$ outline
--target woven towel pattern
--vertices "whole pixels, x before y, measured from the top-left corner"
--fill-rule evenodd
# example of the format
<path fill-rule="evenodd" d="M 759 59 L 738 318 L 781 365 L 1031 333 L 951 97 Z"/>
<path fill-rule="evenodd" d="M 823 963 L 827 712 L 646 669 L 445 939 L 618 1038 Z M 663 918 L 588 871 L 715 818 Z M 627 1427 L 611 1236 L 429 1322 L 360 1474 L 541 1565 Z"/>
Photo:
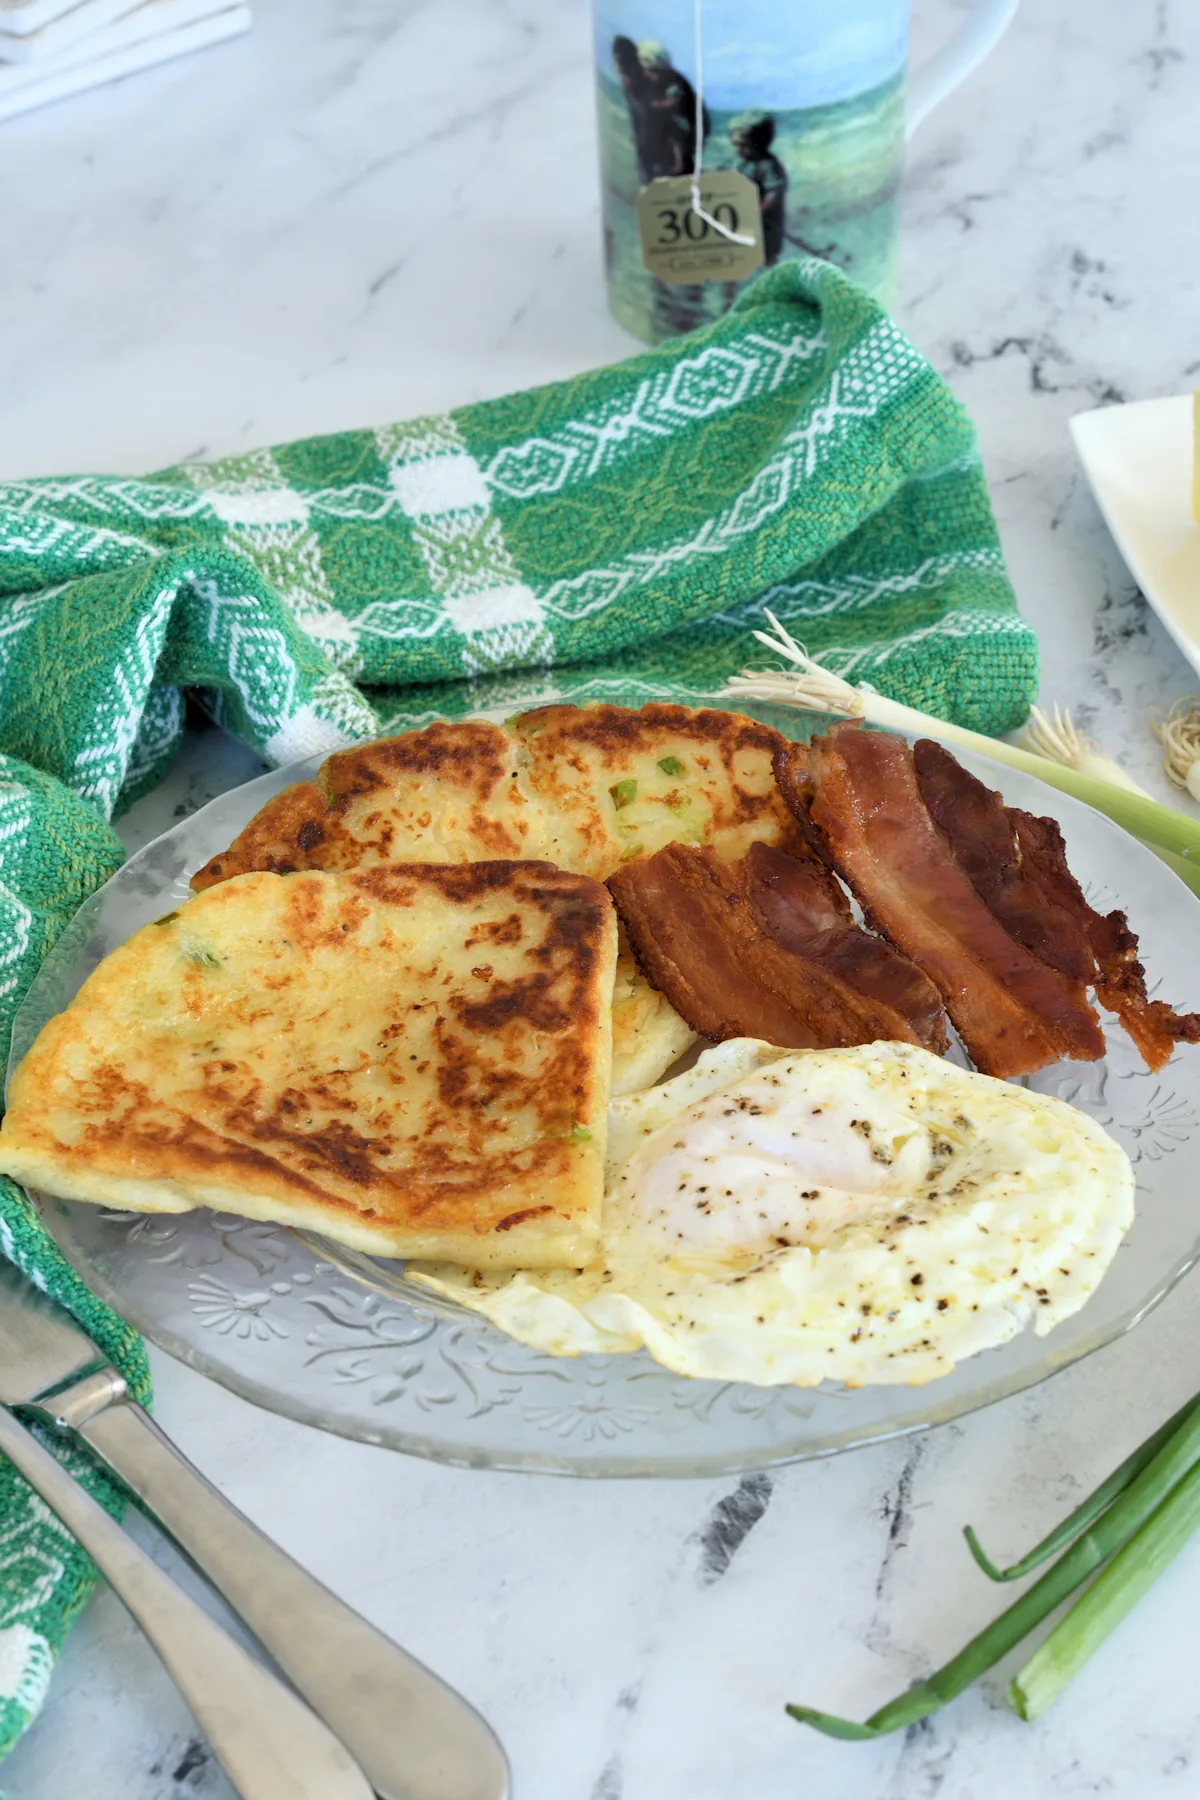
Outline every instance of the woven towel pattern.
<path fill-rule="evenodd" d="M 557 697 L 622 701 L 713 696 L 738 667 L 764 659 L 752 636 L 768 607 L 828 665 L 931 712 L 987 732 L 1019 724 L 1036 689 L 1036 641 L 1014 606 L 968 418 L 937 375 L 879 309 L 830 266 L 792 262 L 761 278 L 718 323 L 614 367 L 440 416 L 174 467 L 151 477 L 56 477 L 0 484 L 0 1047 L 44 954 L 80 903 L 121 860 L 110 817 L 160 779 L 181 739 L 185 693 L 276 765 L 428 718 Z M 10 1469 L 0 1467 L 0 1753 L 37 1709 L 61 1637 L 89 1587 L 87 1564 Z M 144 1394 L 147 1374 L 139 1342 L 67 1268 L 25 1196 L 0 1179 L 0 1241 L 7 1254 L 73 1308 Z M 117 1503 L 98 1471 L 87 1472 L 96 1492 Z"/>
<path fill-rule="evenodd" d="M 0 1044 L 7 1045 L 13 1017 L 41 960 L 87 896 L 116 870 L 122 859 L 121 841 L 96 811 L 49 776 L 10 757 L 0 756 Z M 0 1754 L 9 1749 L 41 1703 L 52 1671 L 55 1651 L 94 1586 L 95 1573 L 88 1559 L 6 1460 L 0 1459 Z M 138 1336 L 87 1289 L 50 1240 L 26 1194 L 0 1176 L 0 1250 L 36 1281 L 66 1303 L 125 1375 L 136 1398 L 148 1399 L 150 1375 Z M 38 1433 L 113 1513 L 121 1511 L 120 1493 L 84 1452 L 46 1432 Z"/>

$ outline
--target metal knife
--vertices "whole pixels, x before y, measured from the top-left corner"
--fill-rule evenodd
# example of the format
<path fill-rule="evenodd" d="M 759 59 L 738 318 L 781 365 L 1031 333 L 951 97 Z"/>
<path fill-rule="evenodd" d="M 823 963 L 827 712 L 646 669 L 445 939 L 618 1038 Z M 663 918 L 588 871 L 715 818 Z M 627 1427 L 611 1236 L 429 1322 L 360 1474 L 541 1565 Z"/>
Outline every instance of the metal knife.
<path fill-rule="evenodd" d="M 0 1447 L 90 1555 L 151 1642 L 206 1735 L 214 1755 L 242 1800 L 372 1800 L 365 1778 L 344 1747 L 297 1696 L 177 1586 L 40 1443 L 0 1405 Z"/>
<path fill-rule="evenodd" d="M 9 1264 L 0 1265 L 0 1403 L 21 1406 L 76 1433 L 135 1495 L 232 1606 L 305 1701 L 341 1740 L 383 1800 L 509 1800 L 508 1759 L 490 1727 L 460 1695 L 363 1619 L 281 1550 L 202 1477 L 128 1394 L 123 1378 L 73 1320 Z"/>

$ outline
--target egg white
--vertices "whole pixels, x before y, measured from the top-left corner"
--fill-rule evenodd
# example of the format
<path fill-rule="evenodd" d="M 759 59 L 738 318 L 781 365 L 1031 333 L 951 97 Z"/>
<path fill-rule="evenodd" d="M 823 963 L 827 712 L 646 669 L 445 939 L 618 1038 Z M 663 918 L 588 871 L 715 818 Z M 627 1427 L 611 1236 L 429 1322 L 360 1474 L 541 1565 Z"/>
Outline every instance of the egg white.
<path fill-rule="evenodd" d="M 1064 1102 L 960 1068 L 906 1043 L 880 1043 L 839 1050 L 789 1051 L 743 1038 L 709 1049 L 685 1075 L 612 1103 L 601 1260 L 583 1271 L 488 1272 L 410 1263 L 409 1276 L 483 1315 L 518 1340 L 558 1355 L 647 1349 L 657 1361 L 684 1375 L 760 1384 L 921 1383 L 946 1373 L 962 1358 L 1003 1343 L 1030 1323 L 1040 1335 L 1077 1310 L 1097 1287 L 1133 1217 L 1134 1180 L 1127 1155 L 1094 1120 Z"/>

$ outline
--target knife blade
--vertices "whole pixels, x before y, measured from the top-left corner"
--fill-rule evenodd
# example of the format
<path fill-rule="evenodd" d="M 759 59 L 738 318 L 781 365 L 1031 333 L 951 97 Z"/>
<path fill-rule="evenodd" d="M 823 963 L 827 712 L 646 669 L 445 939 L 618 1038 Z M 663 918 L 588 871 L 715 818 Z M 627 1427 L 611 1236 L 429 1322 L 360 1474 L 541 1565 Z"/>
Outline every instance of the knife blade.
<path fill-rule="evenodd" d="M 204 1478 L 128 1395 L 123 1379 L 76 1323 L 10 1265 L 0 1266 L 0 1402 L 31 1408 L 50 1422 L 74 1430 L 139 1499 L 242 1619 L 305 1701 L 342 1741 L 383 1800 L 509 1800 L 509 1765 L 499 1741 L 481 1715 L 450 1686 L 387 1638 L 283 1552 Z"/>
<path fill-rule="evenodd" d="M 69 1315 L 10 1264 L 0 1258 L 0 1402 L 7 1405 L 25 1405 L 53 1393 L 58 1388 L 105 1369 L 107 1361 L 100 1349 L 71 1319 Z"/>

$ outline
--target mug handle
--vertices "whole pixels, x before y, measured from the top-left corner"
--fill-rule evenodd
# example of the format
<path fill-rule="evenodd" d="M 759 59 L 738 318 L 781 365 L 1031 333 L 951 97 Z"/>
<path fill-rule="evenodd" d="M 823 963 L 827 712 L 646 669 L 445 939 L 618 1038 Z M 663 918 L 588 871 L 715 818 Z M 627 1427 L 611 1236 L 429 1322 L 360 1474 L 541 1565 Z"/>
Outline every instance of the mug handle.
<path fill-rule="evenodd" d="M 983 61 L 1006 31 L 1016 13 L 1018 0 L 976 0 L 971 11 L 949 40 L 909 76 L 905 134 L 910 138 L 935 107 Z"/>

